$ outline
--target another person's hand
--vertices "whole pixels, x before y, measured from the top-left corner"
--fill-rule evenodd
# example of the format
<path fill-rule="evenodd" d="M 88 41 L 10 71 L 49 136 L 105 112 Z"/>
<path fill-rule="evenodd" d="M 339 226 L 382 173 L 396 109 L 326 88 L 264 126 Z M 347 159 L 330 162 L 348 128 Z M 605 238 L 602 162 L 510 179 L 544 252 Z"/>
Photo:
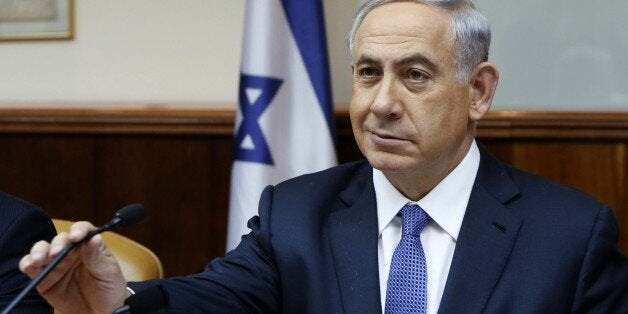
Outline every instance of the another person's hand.
<path fill-rule="evenodd" d="M 118 307 L 122 305 L 127 295 L 126 284 L 119 265 L 112 253 L 107 249 L 100 235 L 96 235 L 87 242 L 83 243 L 68 254 L 37 287 L 38 292 L 56 309 L 64 313 L 111 313 Z M 56 236 L 50 243 L 43 241 L 37 242 L 32 248 L 30 254 L 23 257 L 19 264 L 20 270 L 33 279 L 67 246 L 72 242 L 77 242 L 84 237 L 90 231 L 96 229 L 90 222 L 78 222 L 72 225 L 69 233 L 62 233 Z"/>

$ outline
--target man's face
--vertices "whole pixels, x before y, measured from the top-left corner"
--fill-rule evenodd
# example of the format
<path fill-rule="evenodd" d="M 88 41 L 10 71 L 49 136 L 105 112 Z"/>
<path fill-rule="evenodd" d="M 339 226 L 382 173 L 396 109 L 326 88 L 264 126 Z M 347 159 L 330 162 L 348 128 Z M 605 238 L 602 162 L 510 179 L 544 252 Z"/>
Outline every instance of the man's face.
<path fill-rule="evenodd" d="M 469 107 L 473 93 L 469 83 L 462 84 L 456 81 L 456 61 L 453 49 L 453 37 L 448 14 L 430 6 L 408 2 L 398 2 L 383 5 L 373 10 L 365 18 L 356 35 L 353 59 L 353 72 L 354 80 L 350 111 L 353 132 L 360 149 L 374 167 L 392 175 L 397 173 L 427 175 L 425 171 L 450 172 L 463 157 L 473 132 L 469 119 Z"/>

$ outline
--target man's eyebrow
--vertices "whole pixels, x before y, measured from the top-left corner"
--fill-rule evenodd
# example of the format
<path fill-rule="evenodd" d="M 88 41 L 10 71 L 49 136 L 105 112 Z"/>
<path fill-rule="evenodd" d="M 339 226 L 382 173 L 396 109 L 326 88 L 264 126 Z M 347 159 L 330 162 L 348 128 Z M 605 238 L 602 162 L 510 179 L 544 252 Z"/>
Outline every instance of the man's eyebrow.
<path fill-rule="evenodd" d="M 397 65 L 406 66 L 410 64 L 414 64 L 418 63 L 424 65 L 431 70 L 436 72 L 440 68 L 436 64 L 427 57 L 422 54 L 419 53 L 412 55 L 403 58 L 396 63 Z M 378 64 L 381 62 L 378 59 L 367 55 L 363 55 L 355 62 L 354 66 L 358 66 L 364 64 Z"/>
<path fill-rule="evenodd" d="M 380 62 L 375 58 L 371 57 L 367 55 L 363 55 L 355 62 L 354 66 L 357 66 L 363 64 L 376 64 Z"/>
<path fill-rule="evenodd" d="M 428 58 L 425 56 L 421 54 L 416 54 L 409 56 L 402 59 L 398 62 L 396 62 L 400 65 L 406 65 L 418 63 L 424 65 L 433 71 L 437 71 L 438 70 L 438 66 Z"/>

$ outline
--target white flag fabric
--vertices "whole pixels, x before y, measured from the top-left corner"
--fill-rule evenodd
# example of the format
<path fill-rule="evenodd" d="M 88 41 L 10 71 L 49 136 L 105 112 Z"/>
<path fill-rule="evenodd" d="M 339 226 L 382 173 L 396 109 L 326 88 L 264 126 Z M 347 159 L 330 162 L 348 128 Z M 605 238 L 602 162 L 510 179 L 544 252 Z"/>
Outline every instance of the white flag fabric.
<path fill-rule="evenodd" d="M 333 112 L 322 4 L 320 0 L 248 0 L 246 5 L 245 26 L 239 93 L 239 108 L 235 123 L 235 148 L 231 182 L 229 220 L 227 239 L 227 250 L 233 249 L 239 242 L 242 235 L 248 233 L 247 221 L 256 214 L 260 195 L 265 187 L 299 175 L 326 169 L 336 164 L 333 136 Z"/>

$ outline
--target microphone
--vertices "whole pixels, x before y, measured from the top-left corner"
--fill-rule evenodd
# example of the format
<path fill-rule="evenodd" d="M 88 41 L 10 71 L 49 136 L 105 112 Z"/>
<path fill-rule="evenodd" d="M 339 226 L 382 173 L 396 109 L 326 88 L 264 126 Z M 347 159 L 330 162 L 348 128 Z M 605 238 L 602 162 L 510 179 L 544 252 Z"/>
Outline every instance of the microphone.
<path fill-rule="evenodd" d="M 117 211 L 113 218 L 109 222 L 97 229 L 89 232 L 84 238 L 77 242 L 72 243 L 61 251 L 58 256 L 53 259 L 51 263 L 46 266 L 14 299 L 2 312 L 1 314 L 8 314 L 26 295 L 31 290 L 45 278 L 50 272 L 61 260 L 65 258 L 70 251 L 85 242 L 90 240 L 94 236 L 103 232 L 111 230 L 120 227 L 130 226 L 139 222 L 144 219 L 146 215 L 146 211 L 142 204 L 130 204 Z"/>
<path fill-rule="evenodd" d="M 125 305 L 122 306 L 114 311 L 113 314 L 143 313 L 148 313 L 159 310 L 167 306 L 168 300 L 167 296 L 161 286 L 156 285 L 139 292 L 125 300 Z"/>

